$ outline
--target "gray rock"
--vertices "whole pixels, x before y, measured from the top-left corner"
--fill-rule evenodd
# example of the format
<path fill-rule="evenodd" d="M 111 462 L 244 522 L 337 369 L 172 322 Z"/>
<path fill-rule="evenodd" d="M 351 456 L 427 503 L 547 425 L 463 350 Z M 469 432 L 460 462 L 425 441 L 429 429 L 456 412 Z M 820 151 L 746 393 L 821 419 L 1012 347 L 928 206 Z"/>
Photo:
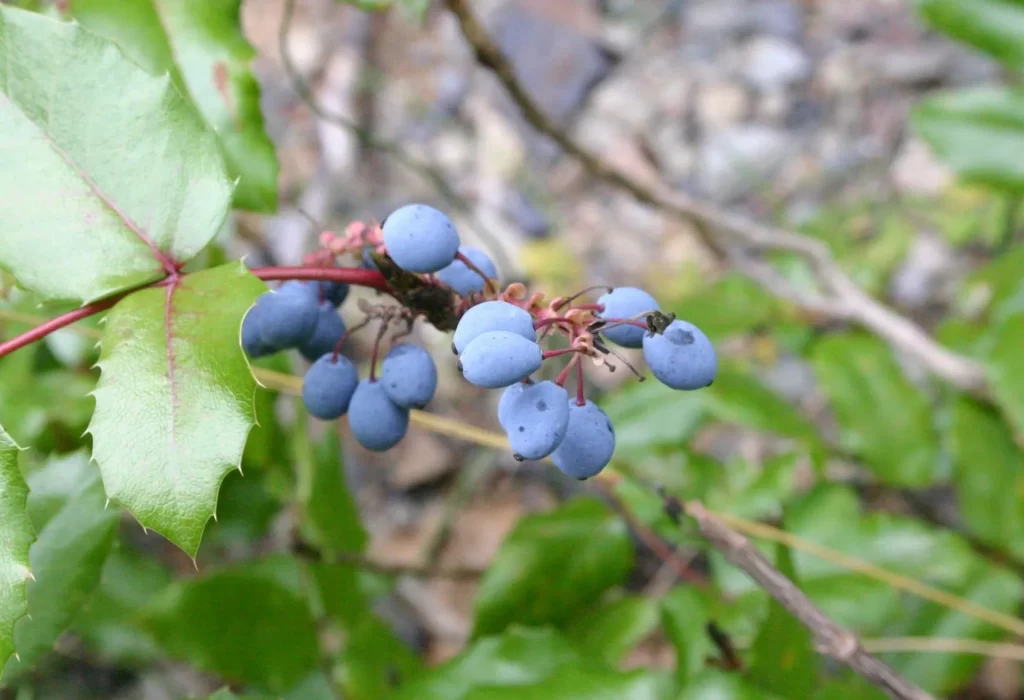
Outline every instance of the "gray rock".
<path fill-rule="evenodd" d="M 746 57 L 743 73 L 745 79 L 760 90 L 769 91 L 780 89 L 806 80 L 810 77 L 812 70 L 811 61 L 801 48 L 792 42 L 772 36 L 759 36 L 749 42 L 746 48 Z"/>
<path fill-rule="evenodd" d="M 750 108 L 750 101 L 744 86 L 737 82 L 719 81 L 701 85 L 696 104 L 696 113 L 701 127 L 708 131 L 719 129 L 736 124 L 743 120 Z"/>
<path fill-rule="evenodd" d="M 721 131 L 707 139 L 701 149 L 697 166 L 697 186 L 704 194 L 720 202 L 734 200 L 755 192 L 769 182 L 786 161 L 787 152 L 791 146 L 790 137 L 783 131 L 756 124 L 749 124 L 734 127 Z"/>
<path fill-rule="evenodd" d="M 551 119 L 564 125 L 579 110 L 590 91 L 608 74 L 615 62 L 615 58 L 590 37 L 569 25 L 553 21 L 513 2 L 507 4 L 494 13 L 490 24 L 494 39 L 510 61 L 522 85 Z"/>
<path fill-rule="evenodd" d="M 872 54 L 874 72 L 876 79 L 896 85 L 911 87 L 941 82 L 948 72 L 954 56 L 952 46 L 944 43 L 931 44 L 912 44 L 896 47 L 888 47 Z"/>
<path fill-rule="evenodd" d="M 758 33 L 773 35 L 781 38 L 795 41 L 799 39 L 803 31 L 803 14 L 799 6 L 791 0 L 757 0 L 750 8 L 752 28 Z"/>
<path fill-rule="evenodd" d="M 692 40 L 711 45 L 718 42 L 739 38 L 749 33 L 753 27 L 753 16 L 743 0 L 703 0 L 702 2 L 688 3 L 684 6 L 682 21 L 687 34 Z"/>
<path fill-rule="evenodd" d="M 917 236 L 906 258 L 894 275 L 891 284 L 890 292 L 895 303 L 903 308 L 912 309 L 919 309 L 934 301 L 946 298 L 950 294 L 957 264 L 955 252 L 951 248 L 939 235 L 928 233 L 922 233 Z"/>

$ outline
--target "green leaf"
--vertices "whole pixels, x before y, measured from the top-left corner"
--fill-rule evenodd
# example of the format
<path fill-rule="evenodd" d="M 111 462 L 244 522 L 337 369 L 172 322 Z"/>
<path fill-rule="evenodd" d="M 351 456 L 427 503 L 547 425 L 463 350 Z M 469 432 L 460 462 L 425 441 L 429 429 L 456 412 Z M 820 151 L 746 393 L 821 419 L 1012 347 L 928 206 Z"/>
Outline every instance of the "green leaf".
<path fill-rule="evenodd" d="M 1024 147 L 1024 92 L 1009 88 L 978 87 L 936 94 L 921 101 L 914 108 L 911 121 L 918 133 L 965 181 L 1012 192 L 1024 191 L 1024 162 L 1014 156 Z"/>
<path fill-rule="evenodd" d="M 659 451 L 677 451 L 702 423 L 706 412 L 704 392 L 682 392 L 673 390 L 661 383 L 652 381 L 639 384 L 626 391 L 616 392 L 602 401 L 601 405 L 615 426 L 616 434 L 616 459 L 639 460 Z"/>
<path fill-rule="evenodd" d="M 967 529 L 984 542 L 1019 556 L 1024 556 L 1024 501 L 1020 498 L 1024 490 L 1024 454 L 1018 449 L 1006 424 L 988 408 L 968 398 L 959 398 L 953 405 L 948 437 L 948 446 L 954 462 L 958 504 Z"/>
<path fill-rule="evenodd" d="M 0 563 L 0 641 L 0 669 L 15 651 L 15 625 L 28 611 L 26 590 L 31 575 L 29 549 L 35 537 L 35 531 L 28 516 L 27 503 L 28 489 L 20 471 L 18 461 L 19 448 L 0 426 Z"/>
<path fill-rule="evenodd" d="M 884 482 L 902 486 L 926 486 L 933 481 L 937 459 L 937 442 L 932 423 L 932 415 L 927 399 L 905 378 L 890 351 L 881 341 L 864 335 L 843 334 L 829 337 L 818 343 L 814 350 L 812 359 L 818 380 L 830 401 L 840 427 L 840 440 L 843 447 L 859 457 Z"/>
<path fill-rule="evenodd" d="M 709 620 L 711 603 L 706 592 L 687 586 L 677 586 L 661 600 L 662 622 L 666 635 L 675 649 L 676 657 L 676 678 L 679 685 L 684 687 L 705 665 L 705 660 L 713 654 L 714 646 L 706 631 Z"/>
<path fill-rule="evenodd" d="M 991 332 L 992 345 L 985 359 L 986 373 L 994 398 L 1001 408 L 1018 436 L 1024 436 L 1024 363 L 1020 363 L 1020 351 L 1024 344 L 1024 314 L 1018 314 L 1010 317 L 995 327 Z"/>
<path fill-rule="evenodd" d="M 232 190 L 213 134 L 165 76 L 155 78 L 123 55 L 116 46 L 73 23 L 60 22 L 37 14 L 0 7 L 0 97 L 0 129 L 5 136 L 0 168 L 0 266 L 9 270 L 21 284 L 46 299 L 63 299 L 87 302 L 158 279 L 166 274 L 166 257 L 183 263 L 198 253 L 215 236 L 228 210 Z"/>
<path fill-rule="evenodd" d="M 566 629 L 566 635 L 578 645 L 588 657 L 602 659 L 610 665 L 616 665 L 638 644 L 650 635 L 658 626 L 660 619 L 660 610 L 657 601 L 644 596 L 623 596 L 581 613 Z"/>
<path fill-rule="evenodd" d="M 120 514 L 118 508 L 108 508 L 102 486 L 97 477 L 91 484 L 74 495 L 39 533 L 38 539 L 30 551 L 31 567 L 36 579 L 28 586 L 28 616 L 19 621 L 15 633 L 15 646 L 21 659 L 8 660 L 4 675 L 19 671 L 29 666 L 50 649 L 61 634 L 72 624 L 82 608 L 91 598 L 99 583 L 102 569 L 112 544 Z"/>
<path fill-rule="evenodd" d="M 792 698 L 809 698 L 817 684 L 819 670 L 811 633 L 779 603 L 773 599 L 769 606 L 769 613 L 752 645 L 752 660 L 749 670 L 749 676 L 755 683 Z M 798 585 L 789 549 L 782 545 L 777 545 L 776 567 L 792 581 Z"/>
<path fill-rule="evenodd" d="M 91 601 L 78 617 L 74 626 L 75 633 L 105 658 L 126 666 L 140 666 L 160 659 L 160 650 L 154 639 L 136 623 L 136 617 L 171 581 L 170 573 L 158 562 L 145 557 L 123 545 L 112 550 L 104 565 L 99 585 Z"/>
<path fill-rule="evenodd" d="M 429 670 L 404 685 L 392 696 L 394 700 L 465 700 L 469 698 L 514 697 L 563 698 L 560 694 L 544 695 L 526 691 L 550 681 L 555 691 L 565 688 L 557 683 L 557 676 L 565 674 L 582 677 L 581 671 L 595 675 L 608 682 L 612 674 L 600 664 L 585 658 L 570 642 L 549 628 L 526 628 L 513 626 L 500 636 L 479 639 L 455 658 L 440 666 Z M 574 697 L 594 697 L 588 692 L 580 692 Z M 620 694 L 616 697 L 634 697 Z"/>
<path fill-rule="evenodd" d="M 606 590 L 624 581 L 633 563 L 633 548 L 626 524 L 604 504 L 591 498 L 579 498 L 549 512 L 522 519 L 507 537 L 481 582 L 475 604 L 474 636 L 496 634 L 514 622 L 520 624 L 562 624 L 573 618 L 578 611 L 594 603 Z"/>
<path fill-rule="evenodd" d="M 797 439 L 811 446 L 819 446 L 820 440 L 814 426 L 787 402 L 752 376 L 733 367 L 721 366 L 713 384 L 705 393 L 709 411 L 721 420 L 764 432 Z"/>
<path fill-rule="evenodd" d="M 725 673 L 720 671 L 710 670 L 699 675 L 679 696 L 677 700 L 771 700 L 774 696 L 733 673 Z M 796 700 L 797 696 L 793 696 L 791 700 Z"/>
<path fill-rule="evenodd" d="M 95 481 L 99 472 L 91 461 L 87 450 L 83 449 L 66 455 L 52 455 L 45 464 L 29 473 L 26 478 L 29 489 L 27 504 L 29 514 L 36 530 L 41 530 L 64 506 L 68 500 Z"/>
<path fill-rule="evenodd" d="M 786 529 L 799 536 L 889 570 L 919 580 L 1004 614 L 1014 615 L 1024 595 L 1022 584 L 1014 575 L 976 554 L 960 536 L 904 517 L 883 513 L 862 514 L 856 494 L 843 486 L 820 486 L 787 510 Z M 855 574 L 803 552 L 794 552 L 794 561 L 802 589 L 834 619 L 866 636 L 968 637 L 978 639 L 997 639 L 1003 632 L 993 626 L 966 615 L 901 593 L 884 583 Z M 974 656 L 897 654 L 889 661 L 931 692 L 944 696 L 977 670 L 984 659 Z"/>
<path fill-rule="evenodd" d="M 923 18 L 931 27 L 954 38 L 991 55 L 1008 66 L 1015 68 L 1024 68 L 1024 5 L 1018 0 L 971 0 L 967 3 L 960 0 L 916 0 L 917 9 Z"/>
<path fill-rule="evenodd" d="M 220 675 L 228 679 L 252 683 L 271 692 L 284 692 L 316 668 L 318 653 L 316 626 L 305 601 L 298 593 L 278 581 L 256 565 L 224 570 L 211 575 L 174 584 L 145 612 L 144 624 L 169 655 L 188 661 L 199 669 Z"/>
<path fill-rule="evenodd" d="M 241 318 L 266 287 L 238 262 L 183 277 L 178 285 L 144 290 L 123 299 L 108 315 L 99 364 L 103 374 L 95 393 L 96 408 L 89 430 L 93 437 L 93 456 L 101 470 L 108 495 L 129 509 L 143 526 L 158 531 L 194 558 L 208 519 L 215 513 L 219 486 L 228 472 L 239 466 L 247 434 L 254 423 L 254 399 L 256 385 L 239 342 Z"/>
<path fill-rule="evenodd" d="M 207 700 L 271 700 L 270 696 L 249 694 L 243 695 L 236 695 L 227 688 L 222 688 L 211 695 L 207 696 Z"/>
<path fill-rule="evenodd" d="M 259 101 L 259 86 L 251 70 L 251 63 L 256 54 L 243 35 L 240 24 L 240 0 L 210 2 L 206 0 L 76 0 L 71 5 L 72 14 L 88 29 L 117 43 L 127 55 L 155 76 L 169 74 L 182 95 L 192 100 L 206 121 L 217 135 L 230 177 L 239 179 L 233 197 L 236 208 L 273 212 L 277 205 L 277 178 L 279 167 L 272 143 L 265 132 Z"/>
<path fill-rule="evenodd" d="M 715 341 L 751 331 L 770 323 L 781 315 L 783 304 L 775 297 L 765 294 L 761 288 L 742 274 L 732 273 L 684 298 L 671 307 L 680 317 L 698 326 Z"/>
<path fill-rule="evenodd" d="M 342 463 L 340 434 L 336 425 L 328 430 L 318 445 L 312 460 L 312 474 L 308 484 L 299 483 L 300 502 L 304 509 L 303 525 L 308 538 L 326 552 L 361 552 L 367 542 L 367 534 L 360 519 L 357 505 L 344 481 L 344 468 Z"/>
<path fill-rule="evenodd" d="M 389 696 L 396 685 L 403 684 L 407 679 L 416 677 L 420 670 L 420 660 L 395 634 L 393 630 L 372 614 L 364 614 L 357 624 L 348 629 L 348 640 L 342 656 L 343 666 L 343 686 L 348 697 L 368 700 Z"/>
<path fill-rule="evenodd" d="M 525 697 L 534 700 L 609 700 L 670 700 L 673 690 L 670 677 L 664 674 L 642 669 L 626 672 L 604 669 L 581 668 L 576 666 L 568 666 L 563 670 L 535 683 L 523 685 L 495 687 L 482 687 L 474 689 L 465 696 L 466 700 L 520 700 Z"/>

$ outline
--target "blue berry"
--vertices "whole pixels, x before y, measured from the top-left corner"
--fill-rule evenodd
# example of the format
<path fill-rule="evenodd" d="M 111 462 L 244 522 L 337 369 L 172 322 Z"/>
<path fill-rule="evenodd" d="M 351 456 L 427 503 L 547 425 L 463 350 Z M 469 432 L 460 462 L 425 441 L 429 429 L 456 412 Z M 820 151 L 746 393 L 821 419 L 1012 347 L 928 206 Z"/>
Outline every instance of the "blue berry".
<path fill-rule="evenodd" d="M 436 367 L 430 354 L 424 348 L 411 344 L 400 344 L 392 347 L 382 362 L 381 369 L 380 383 L 388 397 L 398 406 L 404 408 L 422 408 L 432 399 L 436 389 L 438 377 Z"/>
<path fill-rule="evenodd" d="M 552 462 L 566 475 L 579 480 L 589 479 L 599 473 L 610 461 L 615 449 L 615 434 L 610 420 L 606 414 L 590 400 L 586 401 L 584 406 L 579 406 L 573 397 L 569 402 L 569 417 L 568 428 L 562 441 L 551 455 Z"/>
<path fill-rule="evenodd" d="M 284 284 L 275 292 L 267 294 L 263 303 L 264 309 L 261 313 L 260 326 L 260 338 L 265 346 L 280 349 L 299 346 L 311 337 L 317 324 L 319 302 L 317 286 L 292 281 Z"/>
<path fill-rule="evenodd" d="M 349 285 L 341 282 L 327 281 L 320 281 L 319 285 L 322 298 L 328 301 L 335 307 L 340 306 L 348 296 L 350 289 Z"/>
<path fill-rule="evenodd" d="M 264 301 L 266 294 L 259 296 L 254 306 L 244 316 L 241 328 L 241 343 L 244 351 L 250 358 L 256 358 L 274 353 L 275 349 L 265 344 L 261 337 L 261 328 L 265 311 Z"/>
<path fill-rule="evenodd" d="M 658 303 L 650 294 L 638 288 L 632 287 L 619 287 L 610 292 L 603 295 L 598 299 L 598 303 L 604 306 L 604 311 L 597 315 L 602 318 L 630 318 L 644 312 L 660 310 Z M 607 339 L 623 347 L 638 348 L 642 346 L 645 329 L 635 326 L 625 324 L 600 331 Z"/>
<path fill-rule="evenodd" d="M 663 334 L 645 335 L 643 339 L 643 350 L 645 359 L 654 376 L 669 387 L 680 390 L 695 390 L 709 386 L 713 381 L 717 372 L 717 356 L 713 345 L 704 333 L 691 323 L 677 319 L 666 328 Z"/>
<path fill-rule="evenodd" d="M 533 381 L 527 378 L 526 380 L 512 384 L 503 391 L 497 407 L 497 416 L 500 425 L 507 430 L 508 411 L 519 396 L 521 396 L 524 390 L 533 385 Z"/>
<path fill-rule="evenodd" d="M 536 341 L 536 333 L 532 316 L 524 309 L 504 301 L 488 301 L 476 305 L 467 310 L 460 319 L 453 335 L 453 348 L 460 355 L 470 341 L 483 333 L 493 331 L 505 331 L 514 333 L 530 341 Z"/>
<path fill-rule="evenodd" d="M 332 353 L 335 348 L 345 333 L 346 328 L 333 303 L 327 299 L 319 303 L 316 327 L 313 333 L 299 348 L 302 355 L 311 362 L 325 354 Z"/>
<path fill-rule="evenodd" d="M 459 237 L 449 217 L 435 208 L 422 204 L 411 204 L 400 208 L 388 215 L 382 228 L 385 247 L 392 260 L 405 271 L 416 273 L 432 273 L 440 270 L 452 262 L 458 250 Z"/>
<path fill-rule="evenodd" d="M 509 386 L 527 377 L 541 367 L 543 360 L 541 347 L 535 342 L 509 331 L 491 331 L 475 337 L 460 355 L 459 363 L 464 377 L 472 384 L 485 388 L 500 388 Z"/>
<path fill-rule="evenodd" d="M 406 434 L 409 422 L 409 412 L 393 403 L 385 391 L 381 382 L 363 378 L 359 383 L 351 400 L 349 408 L 349 424 L 356 441 L 365 448 L 374 451 L 385 451 L 397 445 Z"/>
<path fill-rule="evenodd" d="M 470 292 L 482 292 L 487 284 L 480 274 L 470 268 L 462 260 L 456 260 L 437 273 L 437 278 L 463 296 L 467 296 Z M 487 276 L 492 279 L 496 279 L 498 275 L 496 265 L 485 252 L 472 246 L 462 246 L 458 250 Z"/>
<path fill-rule="evenodd" d="M 307 410 L 313 416 L 322 420 L 334 420 L 345 414 L 358 384 L 358 374 L 353 364 L 346 357 L 339 355 L 335 358 L 332 353 L 327 353 L 316 360 L 308 370 L 303 380 L 302 397 Z"/>
<path fill-rule="evenodd" d="M 514 453 L 519 459 L 536 460 L 548 456 L 559 446 L 566 434 L 570 415 L 568 396 L 564 388 L 550 381 L 544 381 L 529 386 L 518 383 L 524 389 L 513 393 L 505 408 L 503 425 Z M 508 391 L 513 390 L 518 385 L 513 385 Z"/>

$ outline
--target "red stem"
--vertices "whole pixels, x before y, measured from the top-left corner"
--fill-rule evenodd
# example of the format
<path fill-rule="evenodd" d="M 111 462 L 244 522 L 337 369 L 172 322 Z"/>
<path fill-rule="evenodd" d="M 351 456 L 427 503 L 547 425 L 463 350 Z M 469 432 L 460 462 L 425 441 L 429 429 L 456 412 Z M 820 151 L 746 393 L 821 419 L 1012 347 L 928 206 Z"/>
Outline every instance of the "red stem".
<path fill-rule="evenodd" d="M 584 376 L 582 362 L 576 363 L 577 391 L 576 401 L 578 406 L 584 406 L 586 402 L 584 390 Z"/>
<path fill-rule="evenodd" d="M 26 332 L 0 344 L 0 357 L 7 355 L 52 333 L 73 323 L 103 311 L 112 307 L 126 295 L 122 294 L 105 300 L 84 306 L 56 317 Z"/>
<path fill-rule="evenodd" d="M 600 332 L 614 327 L 625 325 L 630 325 L 647 330 L 648 328 L 647 324 L 641 321 L 633 319 L 617 318 L 613 318 L 609 319 L 601 319 L 608 323 L 600 328 Z"/>
<path fill-rule="evenodd" d="M 535 329 L 540 329 L 552 325 L 560 323 L 570 324 L 574 323 L 571 320 L 565 317 L 549 317 L 534 322 Z"/>
<path fill-rule="evenodd" d="M 269 267 L 252 269 L 251 273 L 263 280 L 307 280 L 332 281 L 367 287 L 386 292 L 390 291 L 389 285 L 379 271 L 356 268 L 335 268 L 297 267 Z M 5 356 L 50 334 L 73 323 L 111 308 L 125 297 L 145 287 L 140 287 L 79 308 L 56 317 L 28 331 L 0 344 L 0 357 Z M 176 271 L 146 287 L 158 287 L 171 283 L 180 282 L 181 275 Z"/>
<path fill-rule="evenodd" d="M 545 360 L 567 354 L 572 353 L 579 352 L 576 348 L 571 347 L 561 349 L 544 351 L 542 355 L 543 360 Z"/>
<path fill-rule="evenodd" d="M 584 304 L 572 306 L 571 305 L 570 310 L 574 309 L 588 311 L 603 312 L 605 308 L 602 304 L 591 303 L 587 304 Z"/>

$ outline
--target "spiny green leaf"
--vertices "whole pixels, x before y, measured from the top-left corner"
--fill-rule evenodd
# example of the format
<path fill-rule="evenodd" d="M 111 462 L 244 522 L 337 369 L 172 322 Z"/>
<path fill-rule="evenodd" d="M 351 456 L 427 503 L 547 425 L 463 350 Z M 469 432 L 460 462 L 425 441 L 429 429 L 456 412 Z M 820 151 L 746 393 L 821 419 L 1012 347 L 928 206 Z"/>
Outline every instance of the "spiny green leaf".
<path fill-rule="evenodd" d="M 342 463 L 340 435 L 336 427 L 327 431 L 311 456 L 312 472 L 309 484 L 300 484 L 300 500 L 304 508 L 303 525 L 308 531 L 311 540 L 327 553 L 336 552 L 361 552 L 366 543 L 367 535 L 359 517 L 358 508 L 344 480 L 344 467 Z"/>
<path fill-rule="evenodd" d="M 916 0 L 917 9 L 928 24 L 937 30 L 991 55 L 1008 65 L 1018 69 L 1024 67 L 1024 3 L 1014 0 Z"/>
<path fill-rule="evenodd" d="M 1024 146 L 1024 92 L 1010 88 L 978 87 L 936 94 L 923 100 L 913 109 L 912 122 L 918 133 L 961 177 L 970 182 L 1019 193 L 1024 190 L 1024 162 L 1015 156 Z"/>
<path fill-rule="evenodd" d="M 36 14 L 0 7 L 0 118 L 0 231 L 0 267 L 10 270 L 22 285 L 46 298 L 88 302 L 164 276 L 167 257 L 182 262 L 196 255 L 216 234 L 228 210 L 232 190 L 213 134 L 165 76 L 153 77 L 121 53 L 117 46 L 74 23 L 61 22 Z"/>
<path fill-rule="evenodd" d="M 254 423 L 255 383 L 239 342 L 241 318 L 266 287 L 238 262 L 183 277 L 177 285 L 140 291 L 124 299 L 109 313 L 102 341 L 101 378 L 95 393 L 96 409 L 89 430 L 93 437 L 93 455 L 101 470 L 108 495 L 128 508 L 143 526 L 156 530 L 194 557 L 209 517 L 214 516 L 220 484 L 231 469 L 238 468 L 247 434 Z"/>
<path fill-rule="evenodd" d="M 186 660 L 203 670 L 221 675 L 228 679 L 252 683 L 270 692 L 283 693 L 315 669 L 318 655 L 316 626 L 305 599 L 257 567 L 242 566 L 174 584 L 157 599 L 143 617 L 143 623 L 170 655 Z"/>
<path fill-rule="evenodd" d="M 239 179 L 234 194 L 234 206 L 249 210 L 272 211 L 277 207 L 277 176 L 279 168 L 273 145 L 265 132 L 259 102 L 259 87 L 250 67 L 255 52 L 245 39 L 240 26 L 240 0 L 217 1 L 199 0 L 76 0 L 71 5 L 72 14 L 87 28 L 118 43 L 125 53 L 154 75 L 169 74 L 181 93 L 191 99 L 217 135 L 230 177 Z"/>
<path fill-rule="evenodd" d="M 866 465 L 884 482 L 904 486 L 923 486 L 932 483 L 937 462 L 937 438 L 933 429 L 931 411 L 927 400 L 903 375 L 890 350 L 879 340 L 863 335 L 844 334 L 829 337 L 818 343 L 813 352 L 813 363 L 819 382 L 830 401 L 840 426 L 840 439 L 844 447 L 863 459 Z"/>
<path fill-rule="evenodd" d="M 27 498 L 28 490 L 19 468 L 18 461 L 19 448 L 0 426 L 0 669 L 15 650 L 15 625 L 28 611 L 26 592 L 27 583 L 31 576 L 29 549 L 36 535 L 27 512 Z"/>
<path fill-rule="evenodd" d="M 500 632 L 513 622 L 521 624 L 565 623 L 578 611 L 592 604 L 609 588 L 624 581 L 633 563 L 633 549 L 626 525 L 621 518 L 598 500 L 582 498 L 570 502 L 554 511 L 523 518 L 506 538 L 494 561 L 483 578 L 476 598 L 474 634 L 478 636 Z"/>
<path fill-rule="evenodd" d="M 82 608 L 90 599 L 99 583 L 102 569 L 112 544 L 120 513 L 117 508 L 108 507 L 100 480 L 94 476 L 91 484 L 74 495 L 40 532 L 37 542 L 30 549 L 30 559 L 35 579 L 28 587 L 28 616 L 19 621 L 15 633 L 15 645 L 20 658 L 8 660 L 4 674 L 16 672 L 28 667 L 51 647 L 65 629 L 70 626 Z"/>
<path fill-rule="evenodd" d="M 774 598 L 769 605 L 769 613 L 753 643 L 753 658 L 749 671 L 750 678 L 763 687 L 782 693 L 785 697 L 800 698 L 810 697 L 817 684 L 818 666 L 810 632 L 780 604 Z M 799 587 L 789 549 L 781 544 L 777 546 L 776 567 Z"/>

